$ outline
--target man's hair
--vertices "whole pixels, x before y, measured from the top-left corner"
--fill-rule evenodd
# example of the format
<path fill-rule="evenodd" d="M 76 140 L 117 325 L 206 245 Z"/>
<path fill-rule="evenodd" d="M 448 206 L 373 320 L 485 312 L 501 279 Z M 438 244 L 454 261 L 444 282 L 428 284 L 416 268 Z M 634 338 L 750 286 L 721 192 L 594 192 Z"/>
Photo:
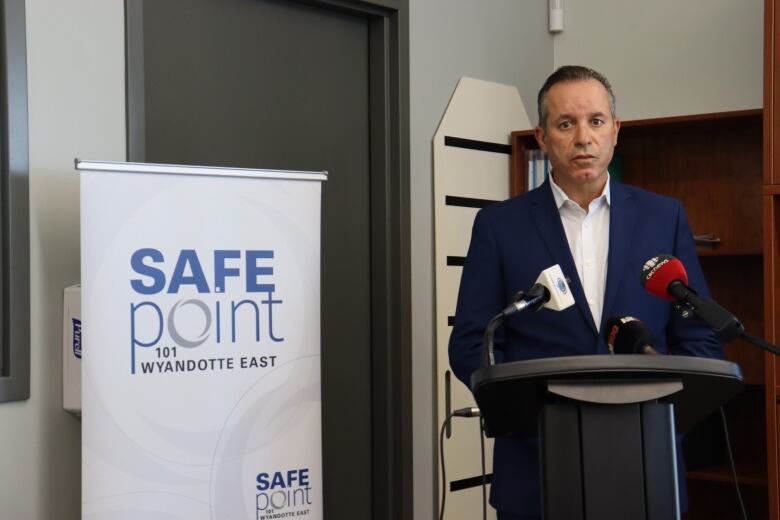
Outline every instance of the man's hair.
<path fill-rule="evenodd" d="M 616 113 L 615 109 L 616 101 L 611 85 L 605 76 L 593 69 L 581 66 L 567 65 L 559 68 L 552 74 L 547 79 L 538 94 L 537 105 L 539 120 L 539 126 L 545 128 L 548 110 L 547 105 L 547 94 L 553 85 L 561 82 L 595 80 L 602 84 L 608 94 L 612 118 L 614 119 Z"/>

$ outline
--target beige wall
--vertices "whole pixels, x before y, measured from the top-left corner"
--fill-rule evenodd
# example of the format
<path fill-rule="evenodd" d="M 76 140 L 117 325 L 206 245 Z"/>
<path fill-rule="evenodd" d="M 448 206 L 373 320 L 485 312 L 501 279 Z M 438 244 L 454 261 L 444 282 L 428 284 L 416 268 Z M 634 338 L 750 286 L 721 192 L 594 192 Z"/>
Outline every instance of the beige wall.
<path fill-rule="evenodd" d="M 610 80 L 618 99 L 618 114 L 624 120 L 689 114 L 760 108 L 762 104 L 763 28 L 763 0 L 589 0 L 565 2 L 565 31 L 555 37 L 555 66 L 570 64 L 586 64 L 605 74 Z"/>
<path fill-rule="evenodd" d="M 464 76 L 516 86 L 526 106 L 534 102 L 538 82 L 552 70 L 552 39 L 546 30 L 546 1 L 536 0 L 410 0 L 410 147 L 411 177 L 410 182 L 412 294 L 412 372 L 413 386 L 414 518 L 424 520 L 434 518 L 435 505 L 436 453 L 438 424 L 434 424 L 435 374 L 433 221 L 433 137 L 460 78 Z M 453 509 L 451 518 L 459 518 Z"/>
<path fill-rule="evenodd" d="M 0 405 L 0 518 L 14 520 L 78 519 L 80 507 L 80 422 L 62 410 L 61 375 L 61 312 L 63 287 L 79 281 L 79 241 L 78 178 L 73 167 L 74 157 L 114 160 L 124 159 L 124 66 L 122 0 L 26 0 L 27 28 L 29 117 L 31 299 L 31 398 L 27 401 Z"/>

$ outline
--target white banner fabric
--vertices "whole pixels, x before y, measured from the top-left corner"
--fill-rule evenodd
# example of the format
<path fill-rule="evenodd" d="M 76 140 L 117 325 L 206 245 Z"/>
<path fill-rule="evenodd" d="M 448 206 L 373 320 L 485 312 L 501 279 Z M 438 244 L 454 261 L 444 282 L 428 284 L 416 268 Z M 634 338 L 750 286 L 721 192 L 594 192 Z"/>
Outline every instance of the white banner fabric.
<path fill-rule="evenodd" d="M 253 174 L 253 170 L 203 169 L 81 162 L 81 241 L 84 352 L 83 361 L 82 518 L 90 520 L 274 520 L 279 518 L 322 519 L 322 477 L 320 359 L 320 212 L 322 175 Z"/>

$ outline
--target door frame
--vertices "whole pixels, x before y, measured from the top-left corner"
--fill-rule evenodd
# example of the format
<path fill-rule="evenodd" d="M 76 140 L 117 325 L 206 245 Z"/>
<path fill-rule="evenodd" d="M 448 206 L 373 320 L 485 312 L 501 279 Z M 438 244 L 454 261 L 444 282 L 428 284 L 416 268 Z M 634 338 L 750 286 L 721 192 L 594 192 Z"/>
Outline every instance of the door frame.
<path fill-rule="evenodd" d="M 411 520 L 413 515 L 411 325 L 409 147 L 409 17 L 408 0 L 287 0 L 366 17 L 369 28 L 370 201 L 371 336 L 372 514 L 373 520 Z M 144 113 L 143 74 L 126 74 L 128 157 L 144 157 L 142 122 Z M 142 71 L 143 47 L 141 35 L 131 33 L 126 22 L 126 72 L 131 66 Z M 141 15 L 140 2 L 125 1 L 127 18 Z"/>
<path fill-rule="evenodd" d="M 411 283 L 409 161 L 409 43 L 408 0 L 290 0 L 366 16 L 369 22 L 370 210 L 371 271 L 372 443 L 372 520 L 411 520 L 413 516 L 411 333 Z"/>
<path fill-rule="evenodd" d="M 25 0 L 6 0 L 0 6 L 0 97 L 0 402 L 25 400 L 30 398 L 30 285 L 29 163 L 26 34 Z"/>

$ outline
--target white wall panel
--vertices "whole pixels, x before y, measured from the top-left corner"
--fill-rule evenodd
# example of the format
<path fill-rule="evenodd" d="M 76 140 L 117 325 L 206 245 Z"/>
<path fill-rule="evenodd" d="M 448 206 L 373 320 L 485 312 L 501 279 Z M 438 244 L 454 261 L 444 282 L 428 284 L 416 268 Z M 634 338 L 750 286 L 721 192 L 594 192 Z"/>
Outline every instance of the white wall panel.
<path fill-rule="evenodd" d="M 437 256 L 437 272 L 441 277 L 442 273 L 454 276 L 454 282 L 457 286 L 460 276 L 459 270 L 442 270 L 446 265 L 446 256 L 463 256 L 468 248 L 473 221 L 478 210 L 477 208 L 466 208 L 450 206 L 440 207 L 439 217 L 445 225 L 437 227 L 437 248 L 442 254 Z M 497 201 L 506 198 L 506 194 L 496 197 Z M 454 313 L 454 299 L 452 303 Z"/>
<path fill-rule="evenodd" d="M 461 78 L 433 140 L 435 236 L 436 296 L 437 398 L 438 404 L 437 421 L 440 425 L 451 410 L 475 405 L 471 392 L 450 372 L 447 349 L 451 328 L 448 322 L 454 311 L 462 267 L 447 264 L 447 256 L 465 257 L 467 251 L 476 208 L 445 204 L 448 195 L 493 201 L 505 200 L 509 195 L 510 157 L 508 147 L 511 131 L 531 126 L 519 93 L 515 87 L 469 78 Z M 453 481 L 475 477 L 481 474 L 481 457 L 477 419 L 453 418 L 451 437 L 445 440 L 445 462 L 448 468 L 447 482 L 441 483 L 448 488 Z M 481 492 L 478 487 L 449 493 L 447 512 L 448 520 L 477 518 L 481 513 Z M 492 440 L 486 443 L 488 473 L 492 470 Z"/>
<path fill-rule="evenodd" d="M 435 178 L 441 193 L 451 196 L 461 196 L 497 200 L 506 198 L 509 187 L 509 180 L 505 171 L 507 160 L 507 154 L 467 149 L 449 146 L 436 142 L 434 146 L 442 146 L 448 151 L 435 157 L 435 169 L 444 174 Z M 507 135 L 503 135 L 500 141 L 494 140 L 478 139 L 484 141 L 502 143 L 507 143 Z M 444 202 L 437 199 L 437 203 Z"/>

